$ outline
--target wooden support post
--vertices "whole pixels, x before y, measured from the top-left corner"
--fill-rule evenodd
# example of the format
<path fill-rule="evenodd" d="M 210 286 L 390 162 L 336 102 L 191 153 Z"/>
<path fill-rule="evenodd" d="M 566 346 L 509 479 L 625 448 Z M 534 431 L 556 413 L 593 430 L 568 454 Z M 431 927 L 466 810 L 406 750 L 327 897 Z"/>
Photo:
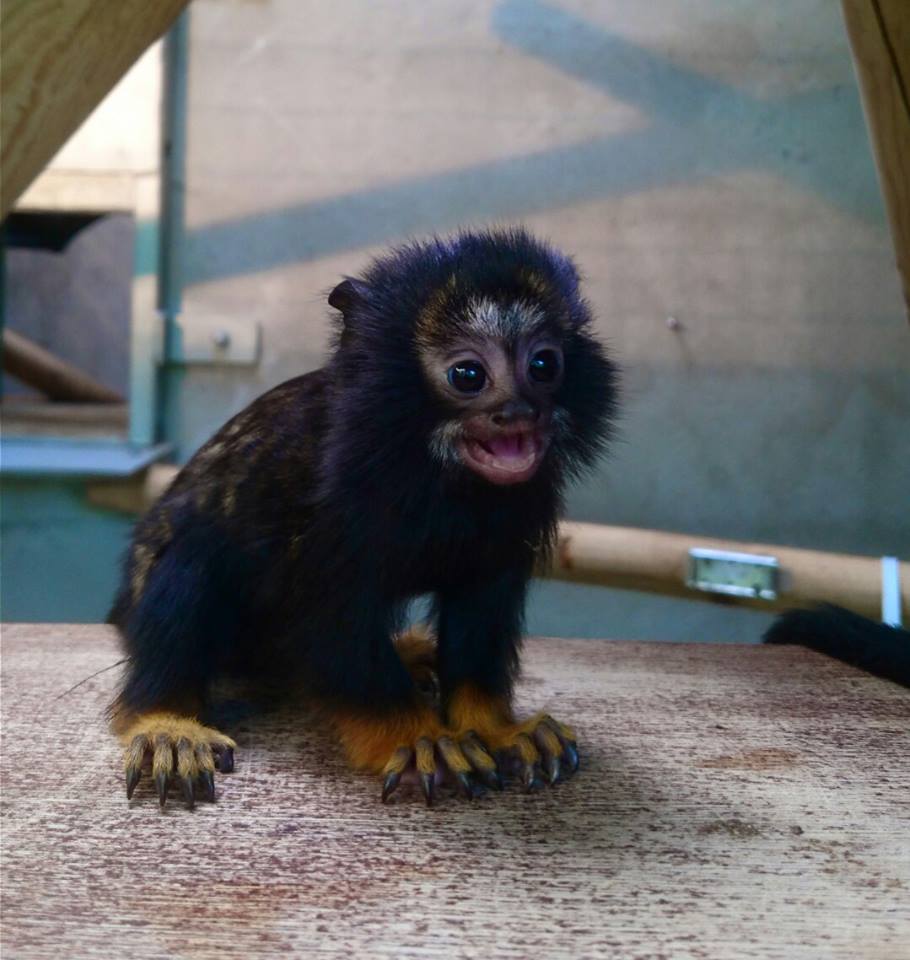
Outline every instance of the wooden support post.
<path fill-rule="evenodd" d="M 5 217 L 18 197 L 139 56 L 168 29 L 189 0 L 66 0 L 2 0 L 2 48 L 0 52 L 0 86 L 3 90 L 0 117 L 0 218 Z"/>
<path fill-rule="evenodd" d="M 889 218 L 898 268 L 902 281 L 905 302 L 910 319 L 910 0 L 842 0 L 844 15 L 862 95 L 863 103 Z"/>

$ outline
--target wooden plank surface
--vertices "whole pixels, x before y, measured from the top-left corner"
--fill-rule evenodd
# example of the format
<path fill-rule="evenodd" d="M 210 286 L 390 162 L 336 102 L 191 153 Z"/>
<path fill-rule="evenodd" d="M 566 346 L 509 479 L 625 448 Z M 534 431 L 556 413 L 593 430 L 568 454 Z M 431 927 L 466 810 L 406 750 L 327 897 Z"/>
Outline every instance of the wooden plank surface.
<path fill-rule="evenodd" d="M 127 404 L 84 404 L 23 400 L 15 398 L 4 399 L 0 407 L 4 436 L 34 436 L 124 439 L 127 431 L 129 411 Z"/>
<path fill-rule="evenodd" d="M 117 681 L 112 670 L 58 700 L 68 685 L 117 659 L 113 634 L 103 626 L 29 626 L 3 629 L 3 956 L 11 958 L 317 957 L 650 958 L 907 958 L 910 939 L 909 692 L 803 650 L 783 648 L 529 640 L 519 701 L 525 709 L 543 705 L 577 725 L 584 763 L 575 780 L 529 797 L 513 789 L 470 804 L 449 796 L 429 810 L 410 792 L 383 808 L 374 779 L 348 772 L 325 734 L 307 732 L 305 718 L 289 712 L 238 722 L 233 731 L 239 742 L 236 773 L 220 779 L 218 802 L 189 812 L 174 802 L 159 814 L 148 784 L 141 784 L 131 805 L 123 797 L 116 746 L 106 733 L 101 713 Z"/>
<path fill-rule="evenodd" d="M 4 0 L 2 28 L 2 123 L 0 133 L 1 218 L 62 145 L 140 55 L 163 34 L 187 4 L 188 0 L 119 0 L 115 3 L 105 0 Z"/>

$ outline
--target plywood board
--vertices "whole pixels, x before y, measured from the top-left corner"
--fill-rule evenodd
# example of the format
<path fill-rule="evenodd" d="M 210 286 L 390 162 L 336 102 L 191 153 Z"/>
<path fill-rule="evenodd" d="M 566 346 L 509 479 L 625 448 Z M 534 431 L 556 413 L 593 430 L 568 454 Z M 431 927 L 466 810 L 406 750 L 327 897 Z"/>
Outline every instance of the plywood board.
<path fill-rule="evenodd" d="M 218 801 L 190 812 L 173 802 L 160 814 L 147 782 L 126 802 L 118 768 L 118 749 L 106 733 L 101 713 L 115 686 L 116 671 L 103 674 L 61 698 L 69 685 L 117 659 L 112 630 L 101 626 L 27 625 L 3 630 L 3 947 L 18 960 L 45 958 L 271 957 L 666 958 L 757 958 L 850 960 L 904 958 L 910 934 L 910 842 L 906 828 L 909 764 L 910 692 L 801 649 L 551 640 L 529 640 L 519 700 L 523 710 L 545 706 L 577 726 L 583 766 L 574 780 L 530 797 L 512 789 L 472 803 L 448 795 L 432 810 L 407 791 L 383 808 L 374 779 L 348 772 L 330 739 L 292 711 L 237 721 L 231 728 L 239 743 L 236 773 L 220 778 Z"/>
<path fill-rule="evenodd" d="M 0 148 L 0 171 L 3 191 L 0 218 L 6 214 L 17 198 L 140 55 L 170 26 L 189 0 L 166 0 L 151 4 L 138 0 L 120 0 L 116 5 L 100 0 L 72 0 L 64 5 L 52 0 L 5 0 L 3 7 L 2 54 L 2 144 Z"/>

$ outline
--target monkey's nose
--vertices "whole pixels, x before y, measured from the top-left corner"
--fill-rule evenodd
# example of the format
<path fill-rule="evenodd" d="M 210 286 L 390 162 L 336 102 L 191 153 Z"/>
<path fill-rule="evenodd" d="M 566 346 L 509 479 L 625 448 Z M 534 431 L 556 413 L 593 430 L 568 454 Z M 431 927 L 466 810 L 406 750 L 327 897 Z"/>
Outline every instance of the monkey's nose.
<path fill-rule="evenodd" d="M 519 421 L 529 421 L 536 422 L 539 417 L 539 410 L 537 406 L 522 398 L 508 400 L 499 410 L 492 414 L 491 419 L 496 426 L 507 426 Z"/>

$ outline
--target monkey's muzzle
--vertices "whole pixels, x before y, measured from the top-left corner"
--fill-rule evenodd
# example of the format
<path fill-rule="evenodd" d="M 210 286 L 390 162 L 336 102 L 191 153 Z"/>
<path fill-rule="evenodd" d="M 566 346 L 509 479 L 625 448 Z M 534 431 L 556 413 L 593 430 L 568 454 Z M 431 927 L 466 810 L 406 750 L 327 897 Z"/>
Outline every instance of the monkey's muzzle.
<path fill-rule="evenodd" d="M 488 481 L 498 485 L 507 485 L 525 482 L 533 477 L 542 461 L 548 445 L 548 436 L 538 427 L 516 425 L 510 428 L 484 431 L 473 429 L 459 443 L 459 452 L 465 465 Z"/>

